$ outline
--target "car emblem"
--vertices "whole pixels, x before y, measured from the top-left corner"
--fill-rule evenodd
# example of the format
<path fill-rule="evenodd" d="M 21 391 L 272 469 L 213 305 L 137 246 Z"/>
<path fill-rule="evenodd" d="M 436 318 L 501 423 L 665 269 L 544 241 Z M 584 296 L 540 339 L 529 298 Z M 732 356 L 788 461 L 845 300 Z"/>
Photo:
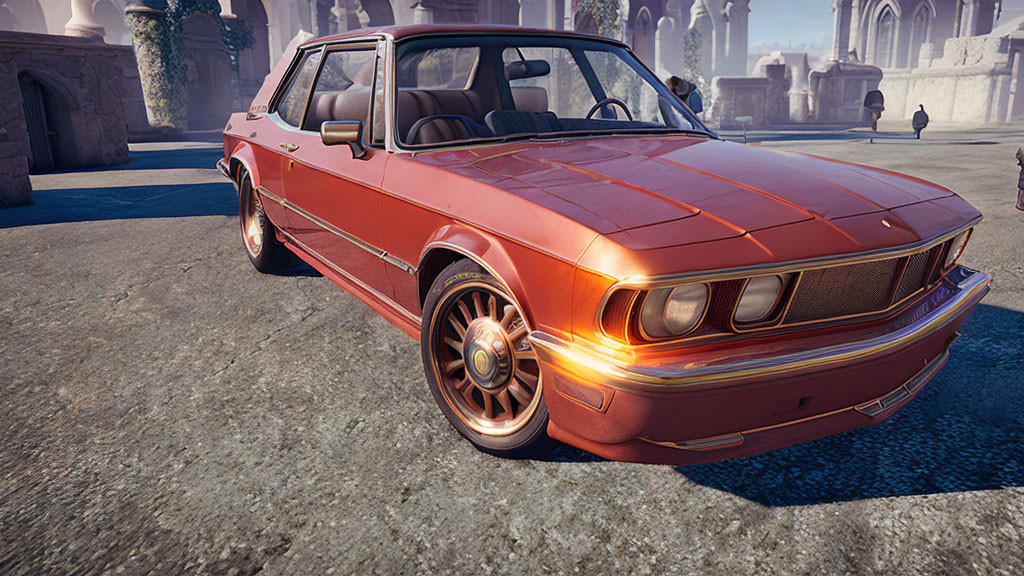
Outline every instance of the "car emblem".
<path fill-rule="evenodd" d="M 487 372 L 489 365 L 489 359 L 487 353 L 481 349 L 477 349 L 474 353 L 472 358 L 475 370 L 482 375 Z"/>
<path fill-rule="evenodd" d="M 884 218 L 881 222 L 885 227 L 890 228 L 892 227 L 890 223 L 886 220 Z"/>

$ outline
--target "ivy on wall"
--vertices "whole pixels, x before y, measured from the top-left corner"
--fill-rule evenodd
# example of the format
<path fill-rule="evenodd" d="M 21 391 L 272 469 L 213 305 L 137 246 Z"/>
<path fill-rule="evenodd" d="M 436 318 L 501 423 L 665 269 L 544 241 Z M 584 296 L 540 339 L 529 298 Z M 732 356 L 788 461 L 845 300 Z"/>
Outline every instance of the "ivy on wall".
<path fill-rule="evenodd" d="M 253 45 L 254 39 L 250 28 L 243 21 L 238 21 L 229 28 L 220 16 L 221 7 L 217 0 L 167 0 L 160 8 L 146 6 L 144 10 L 128 10 L 126 21 L 132 33 L 134 46 L 147 101 L 151 124 L 186 129 L 188 120 L 187 63 L 189 56 L 184 44 L 184 23 L 187 17 L 195 13 L 208 14 L 218 24 L 223 42 L 229 53 L 237 88 L 238 55 Z"/>
<path fill-rule="evenodd" d="M 589 13 L 592 18 L 597 29 L 598 34 L 608 37 L 613 37 L 617 36 L 621 20 L 618 0 L 579 0 L 577 4 L 577 13 Z"/>

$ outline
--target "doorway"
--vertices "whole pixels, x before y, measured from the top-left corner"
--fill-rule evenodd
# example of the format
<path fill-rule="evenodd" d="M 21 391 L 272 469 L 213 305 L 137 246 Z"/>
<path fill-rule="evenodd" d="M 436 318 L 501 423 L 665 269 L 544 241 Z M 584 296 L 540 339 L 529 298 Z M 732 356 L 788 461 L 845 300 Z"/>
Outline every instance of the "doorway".
<path fill-rule="evenodd" d="M 34 173 L 51 171 L 56 168 L 54 139 L 56 135 L 50 128 L 52 118 L 48 110 L 44 88 L 36 79 L 23 73 L 19 78 L 24 114 L 27 126 L 30 146 L 29 165 L 30 173 Z"/>

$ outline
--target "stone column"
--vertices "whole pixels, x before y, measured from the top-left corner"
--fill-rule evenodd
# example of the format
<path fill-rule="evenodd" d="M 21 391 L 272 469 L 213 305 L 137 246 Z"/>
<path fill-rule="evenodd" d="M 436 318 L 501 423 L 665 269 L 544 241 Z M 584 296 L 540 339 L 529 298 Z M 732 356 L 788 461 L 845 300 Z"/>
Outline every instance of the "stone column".
<path fill-rule="evenodd" d="M 103 27 L 96 18 L 93 9 L 93 0 L 72 0 L 71 5 L 72 16 L 65 26 L 65 35 L 72 36 L 90 38 L 97 38 L 102 40 L 105 35 L 105 31 Z"/>
<path fill-rule="evenodd" d="M 132 32 L 134 49 L 138 63 L 149 122 L 154 126 L 170 126 L 180 129 L 187 129 L 188 117 L 184 79 L 176 78 L 184 69 L 184 64 L 171 61 L 172 53 L 164 43 L 169 42 L 169 31 L 165 18 L 166 0 L 132 0 L 125 9 L 127 25 Z"/>

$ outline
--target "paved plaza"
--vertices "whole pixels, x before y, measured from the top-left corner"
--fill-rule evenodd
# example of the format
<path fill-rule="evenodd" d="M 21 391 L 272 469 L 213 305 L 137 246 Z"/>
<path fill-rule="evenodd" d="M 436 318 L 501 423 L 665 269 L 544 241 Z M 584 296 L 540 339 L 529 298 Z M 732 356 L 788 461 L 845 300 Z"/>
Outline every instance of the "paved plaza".
<path fill-rule="evenodd" d="M 452 429 L 434 403 L 423 375 L 418 344 L 311 268 L 299 267 L 280 275 L 260 275 L 241 249 L 234 189 L 213 166 L 222 153 L 215 142 L 133 144 L 130 164 L 114 168 L 32 176 L 35 205 L 0 211 L 0 574 L 446 574 L 957 574 L 1020 575 L 1024 567 L 1024 213 L 1013 209 L 1017 176 L 1014 152 L 1024 141 L 1022 125 L 958 131 L 930 129 L 916 142 L 905 126 L 885 125 L 877 136 L 865 131 L 748 133 L 749 145 L 817 154 L 906 172 L 952 188 L 985 213 L 963 259 L 993 276 L 992 291 L 961 331 L 949 364 L 922 395 L 884 424 L 745 459 L 679 468 L 604 461 L 563 445 L 554 445 L 530 460 L 504 460 L 478 452 Z"/>

